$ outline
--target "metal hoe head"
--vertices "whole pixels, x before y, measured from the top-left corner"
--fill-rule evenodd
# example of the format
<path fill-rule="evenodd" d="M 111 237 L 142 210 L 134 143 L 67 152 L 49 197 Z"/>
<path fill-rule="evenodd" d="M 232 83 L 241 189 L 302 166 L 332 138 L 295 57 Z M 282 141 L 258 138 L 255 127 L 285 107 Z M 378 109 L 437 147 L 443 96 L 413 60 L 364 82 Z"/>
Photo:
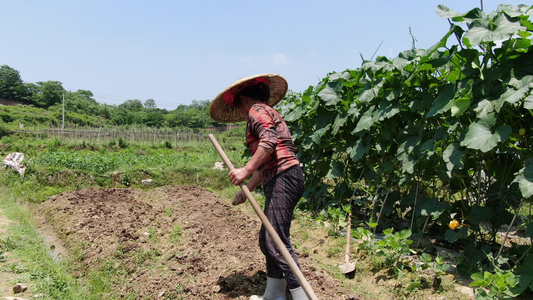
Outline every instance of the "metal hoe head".
<path fill-rule="evenodd" d="M 354 271 L 356 267 L 354 262 L 346 262 L 348 263 L 341 264 L 339 267 L 339 268 L 344 274 L 348 274 Z"/>
<path fill-rule="evenodd" d="M 346 243 L 345 258 L 345 262 L 339 266 L 340 270 L 345 274 L 347 274 L 351 273 L 356 270 L 355 269 L 355 264 L 354 262 L 350 262 L 349 256 L 350 252 L 351 230 L 351 213 L 349 213 L 348 220 L 348 224 L 346 236 Z"/>

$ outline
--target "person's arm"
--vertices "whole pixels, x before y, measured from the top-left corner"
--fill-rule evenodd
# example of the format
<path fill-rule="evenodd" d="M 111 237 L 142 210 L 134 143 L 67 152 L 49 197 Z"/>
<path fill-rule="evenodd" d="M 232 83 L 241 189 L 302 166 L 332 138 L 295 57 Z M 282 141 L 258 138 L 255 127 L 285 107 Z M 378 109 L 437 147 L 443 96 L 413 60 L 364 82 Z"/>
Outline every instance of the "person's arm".
<path fill-rule="evenodd" d="M 244 180 L 254 173 L 254 172 L 258 170 L 261 165 L 267 160 L 272 152 L 267 149 L 263 147 L 258 147 L 256 151 L 250 160 L 243 168 L 235 169 L 229 172 L 229 176 L 230 180 L 234 185 L 238 185 Z M 259 183 L 253 187 L 255 188 Z M 260 177 L 259 180 L 260 183 Z"/>
<path fill-rule="evenodd" d="M 252 175 L 251 179 L 250 179 L 246 185 L 250 191 L 252 191 L 260 185 L 262 180 L 260 173 L 257 171 L 255 171 Z"/>
<path fill-rule="evenodd" d="M 252 175 L 252 177 L 248 182 L 246 185 L 250 191 L 252 191 L 258 186 L 261 184 L 261 176 L 259 172 L 255 171 Z M 235 196 L 232 202 L 233 205 L 238 205 L 243 203 L 246 201 L 246 197 L 243 191 L 241 189 Z"/>

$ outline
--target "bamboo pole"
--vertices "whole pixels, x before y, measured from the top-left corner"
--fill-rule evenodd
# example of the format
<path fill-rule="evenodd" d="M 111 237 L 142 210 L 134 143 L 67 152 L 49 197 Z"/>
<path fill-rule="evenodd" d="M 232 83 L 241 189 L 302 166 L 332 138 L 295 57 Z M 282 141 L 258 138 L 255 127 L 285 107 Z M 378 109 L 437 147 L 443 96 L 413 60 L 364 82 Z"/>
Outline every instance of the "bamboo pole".
<path fill-rule="evenodd" d="M 266 216 L 246 185 L 242 181 L 239 185 L 249 201 L 256 213 L 262 221 L 263 225 L 274 241 L 280 252 L 299 282 L 309 299 L 314 300 L 318 299 L 313 290 L 303 275 L 300 269 L 292 257 L 277 233 Z M 209 133 L 208 137 L 224 162 L 230 171 L 235 169 L 233 165 L 213 135 Z"/>

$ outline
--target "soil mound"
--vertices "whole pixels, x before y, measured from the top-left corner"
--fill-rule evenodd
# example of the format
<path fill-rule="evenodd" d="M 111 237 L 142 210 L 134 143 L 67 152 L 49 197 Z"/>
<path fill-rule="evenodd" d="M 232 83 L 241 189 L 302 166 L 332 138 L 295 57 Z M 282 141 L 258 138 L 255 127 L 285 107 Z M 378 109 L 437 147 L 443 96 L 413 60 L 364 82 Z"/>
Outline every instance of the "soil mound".
<path fill-rule="evenodd" d="M 195 186 L 168 186 L 146 191 L 135 189 L 103 189 L 81 190 L 59 194 L 40 205 L 39 210 L 69 251 L 70 258 L 82 262 L 76 270 L 76 276 L 83 277 L 94 271 L 114 272 L 119 279 L 112 283 L 113 290 L 120 295 L 136 294 L 143 299 L 165 298 L 170 299 L 246 299 L 253 294 L 261 294 L 265 285 L 264 259 L 257 242 L 260 223 L 258 218 L 252 218 L 236 210 L 213 193 Z M 317 263 L 309 256 L 299 255 L 303 273 L 320 299 L 346 299 L 342 285 L 328 274 L 316 267 Z"/>

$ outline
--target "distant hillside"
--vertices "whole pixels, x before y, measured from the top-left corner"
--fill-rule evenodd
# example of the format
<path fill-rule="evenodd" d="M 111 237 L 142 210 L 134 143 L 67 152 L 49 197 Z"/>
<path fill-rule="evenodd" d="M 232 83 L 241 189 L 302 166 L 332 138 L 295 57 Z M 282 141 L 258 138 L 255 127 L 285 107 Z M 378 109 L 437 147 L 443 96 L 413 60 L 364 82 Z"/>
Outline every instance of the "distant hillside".
<path fill-rule="evenodd" d="M 142 126 L 158 128 L 165 128 L 184 127 L 188 128 L 225 127 L 225 125 L 214 122 L 208 115 L 208 101 L 200 104 L 196 103 L 190 106 L 181 106 L 172 112 L 162 109 L 147 109 L 141 106 L 132 108 L 131 103 L 117 106 L 103 105 L 92 105 L 81 100 L 75 105 L 66 103 L 64 115 L 65 128 L 90 127 Z M 0 125 L 11 130 L 15 130 L 21 126 L 25 128 L 56 128 L 61 127 L 63 118 L 63 110 L 62 105 L 56 105 L 46 108 L 38 107 L 31 105 L 18 104 L 4 98 L 0 98 Z"/>
<path fill-rule="evenodd" d="M 24 126 L 57 127 L 63 123 L 63 110 L 65 127 L 90 127 L 127 126 L 136 125 L 159 128 L 164 127 L 183 127 L 192 128 L 215 127 L 221 125 L 211 119 L 208 114 L 210 100 L 193 100 L 191 105 L 180 105 L 174 110 L 159 109 L 153 99 L 149 99 L 143 102 L 137 99 L 127 100 L 119 105 L 108 105 L 97 102 L 93 97 L 93 93 L 88 90 L 66 91 L 60 81 L 46 81 L 34 83 L 24 83 L 18 70 L 3 64 L 0 68 L 0 123 L 4 127 L 18 127 L 21 122 Z"/>

